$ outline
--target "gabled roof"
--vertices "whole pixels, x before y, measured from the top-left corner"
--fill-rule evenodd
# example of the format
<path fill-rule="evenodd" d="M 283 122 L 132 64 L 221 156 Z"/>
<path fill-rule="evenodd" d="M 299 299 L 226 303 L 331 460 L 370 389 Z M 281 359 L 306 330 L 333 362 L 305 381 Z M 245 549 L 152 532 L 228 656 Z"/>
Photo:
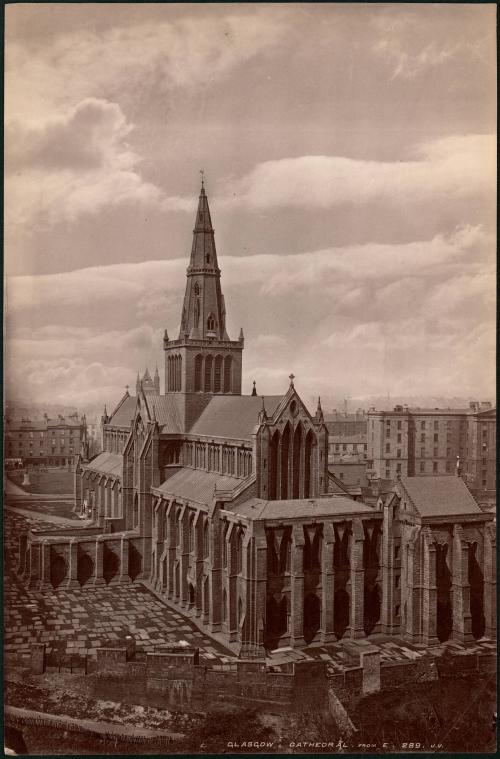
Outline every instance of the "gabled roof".
<path fill-rule="evenodd" d="M 361 513 L 381 516 L 381 511 L 376 511 L 370 506 L 347 497 L 333 495 L 329 497 L 302 499 L 278 500 L 267 501 L 257 498 L 250 499 L 234 508 L 234 513 L 253 520 L 268 520 L 301 518 L 304 522 L 309 518 L 342 516 Z"/>
<path fill-rule="evenodd" d="M 347 488 L 344 482 L 332 472 L 328 471 L 329 488 L 329 492 L 335 492 L 333 493 L 340 492 L 345 494 L 349 493 L 348 492 Z"/>
<path fill-rule="evenodd" d="M 208 472 L 201 470 L 197 470 L 185 467 L 177 470 L 174 474 L 161 484 L 158 488 L 154 488 L 155 492 L 166 495 L 188 500 L 207 505 L 211 503 L 215 489 L 220 490 L 229 491 L 233 490 L 242 483 L 241 479 L 212 472 Z"/>
<path fill-rule="evenodd" d="M 203 436 L 242 440 L 251 440 L 252 431 L 258 422 L 258 414 L 262 407 L 262 396 L 214 396 L 190 430 L 190 434 Z M 274 413 L 283 396 L 264 396 L 264 403 L 268 416 Z"/>
<path fill-rule="evenodd" d="M 156 419 L 160 428 L 160 432 L 175 434 L 179 434 L 183 432 L 181 420 L 181 413 L 179 407 L 179 398 L 175 395 L 148 395 L 146 398 L 146 403 L 152 417 Z"/>
<path fill-rule="evenodd" d="M 135 396 L 131 396 L 126 394 L 113 413 L 108 423 L 108 426 L 121 427 L 130 427 L 135 414 L 137 399 Z"/>
<path fill-rule="evenodd" d="M 431 476 L 401 477 L 400 482 L 418 513 L 422 516 L 448 516 L 483 513 L 460 477 L 449 475 L 447 476 Z"/>
<path fill-rule="evenodd" d="M 95 458 L 83 466 L 84 469 L 100 472 L 104 474 L 109 474 L 117 477 L 121 476 L 123 468 L 123 456 L 120 454 L 116 454 L 107 452 L 103 452 L 95 457 Z"/>

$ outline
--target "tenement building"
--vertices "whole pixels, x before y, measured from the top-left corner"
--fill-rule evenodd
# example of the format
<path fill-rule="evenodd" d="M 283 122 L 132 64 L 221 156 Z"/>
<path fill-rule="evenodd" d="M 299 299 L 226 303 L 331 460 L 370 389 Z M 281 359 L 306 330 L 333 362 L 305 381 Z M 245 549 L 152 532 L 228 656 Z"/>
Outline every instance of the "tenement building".
<path fill-rule="evenodd" d="M 494 634 L 495 538 L 491 515 L 481 511 L 460 477 L 430 478 L 416 489 L 412 478 L 400 477 L 389 494 L 370 504 L 354 499 L 328 471 L 328 431 L 319 400 L 313 413 L 302 403 L 291 373 L 285 395 L 242 394 L 243 331 L 236 340 L 229 337 L 214 236 L 206 192 L 201 189 L 178 334 L 172 340 L 164 330 L 165 392 L 161 395 L 159 376 L 146 373 L 138 379 L 135 396 L 126 393 L 111 414 L 102 416 L 103 451 L 90 460 L 82 455 L 76 470 L 76 502 L 90 513 L 90 524 L 69 532 L 32 531 L 21 538 L 19 571 L 33 588 L 92 587 L 105 583 L 143 583 L 173 607 L 242 656 L 270 649 L 368 636 L 380 632 L 427 643 L 453 636 L 460 640 Z"/>
<path fill-rule="evenodd" d="M 392 411 L 378 411 L 373 408 L 368 411 L 367 444 L 367 473 L 374 478 L 390 479 L 399 474 L 411 476 L 444 475 L 455 475 L 457 468 L 466 475 L 474 495 L 487 497 L 494 494 L 496 477 L 496 411 L 489 402 L 471 402 L 469 408 L 449 409 L 430 409 L 395 406 Z"/>
<path fill-rule="evenodd" d="M 83 447 L 87 442 L 87 431 L 85 415 L 80 418 L 76 413 L 66 417 L 59 415 L 52 420 L 46 413 L 42 419 L 32 419 L 28 417 L 23 417 L 19 419 L 7 417 L 5 421 L 5 435 L 4 439 L 6 464 L 10 460 L 20 460 L 24 465 L 35 466 L 66 466 L 74 464 Z"/>

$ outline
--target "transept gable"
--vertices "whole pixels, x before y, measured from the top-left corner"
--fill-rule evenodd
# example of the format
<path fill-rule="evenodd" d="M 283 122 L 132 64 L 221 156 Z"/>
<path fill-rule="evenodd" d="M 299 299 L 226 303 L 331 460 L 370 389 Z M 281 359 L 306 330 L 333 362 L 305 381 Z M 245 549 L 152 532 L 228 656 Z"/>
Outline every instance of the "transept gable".
<path fill-rule="evenodd" d="M 308 430 L 314 427 L 316 432 L 318 432 L 318 426 L 325 426 L 316 416 L 312 416 L 297 392 L 291 379 L 290 387 L 282 399 L 273 412 L 269 416 L 264 404 L 259 416 L 259 421 L 260 425 L 265 424 L 266 426 L 284 431 L 287 425 L 291 430 L 295 431 L 297 427 L 302 426 L 305 435 Z"/>

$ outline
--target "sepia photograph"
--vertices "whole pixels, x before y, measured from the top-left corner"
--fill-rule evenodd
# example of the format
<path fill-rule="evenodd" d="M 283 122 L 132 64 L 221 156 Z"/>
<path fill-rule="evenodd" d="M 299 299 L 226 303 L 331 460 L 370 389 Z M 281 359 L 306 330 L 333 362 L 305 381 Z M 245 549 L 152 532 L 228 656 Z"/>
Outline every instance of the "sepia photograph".
<path fill-rule="evenodd" d="M 497 9 L 494 3 L 175 3 L 21 2 L 4 5 L 4 391 L 3 402 L 4 752 L 11 755 L 440 754 L 495 754 L 497 748 L 496 513 L 496 420 Z"/>

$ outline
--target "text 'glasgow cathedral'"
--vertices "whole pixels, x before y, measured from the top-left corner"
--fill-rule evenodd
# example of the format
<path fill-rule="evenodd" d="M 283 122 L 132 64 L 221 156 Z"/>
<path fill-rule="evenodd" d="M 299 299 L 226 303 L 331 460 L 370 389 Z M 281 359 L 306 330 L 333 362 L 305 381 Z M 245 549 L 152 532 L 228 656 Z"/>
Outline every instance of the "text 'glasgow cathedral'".
<path fill-rule="evenodd" d="M 241 395 L 243 331 L 235 341 L 227 335 L 225 305 L 207 196 L 201 188 L 178 337 L 172 341 L 164 330 L 165 393 L 161 395 L 159 375 L 138 377 L 136 397 L 127 392 L 111 415 L 103 415 L 103 451 L 89 462 L 83 450 L 76 469 L 76 506 L 91 513 L 92 525 L 54 534 L 32 531 L 21 538 L 21 565 L 30 587 L 46 588 L 141 582 L 237 654 L 254 655 L 282 646 L 299 646 L 383 633 L 426 644 L 453 638 L 460 641 L 495 635 L 495 532 L 491 514 L 482 512 L 459 476 L 400 477 L 389 492 L 371 504 L 352 499 L 328 469 L 328 433 L 319 401 L 313 416 L 297 394 L 292 378 L 284 396 Z"/>

